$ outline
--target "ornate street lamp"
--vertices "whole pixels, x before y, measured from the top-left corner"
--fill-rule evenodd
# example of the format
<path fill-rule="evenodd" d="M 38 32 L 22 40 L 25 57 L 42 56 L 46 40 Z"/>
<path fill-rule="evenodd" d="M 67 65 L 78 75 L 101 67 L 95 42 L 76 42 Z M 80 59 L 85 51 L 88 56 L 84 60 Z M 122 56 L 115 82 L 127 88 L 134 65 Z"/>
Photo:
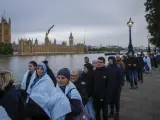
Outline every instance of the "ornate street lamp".
<path fill-rule="evenodd" d="M 150 44 L 151 35 L 150 34 L 146 37 L 148 37 L 148 53 L 150 54 L 151 53 Z"/>
<path fill-rule="evenodd" d="M 134 54 L 133 46 L 132 43 L 131 30 L 132 27 L 134 23 L 131 19 L 131 17 L 128 22 L 127 23 L 127 24 L 129 28 L 129 42 L 128 49 L 128 53 L 130 53 Z"/>

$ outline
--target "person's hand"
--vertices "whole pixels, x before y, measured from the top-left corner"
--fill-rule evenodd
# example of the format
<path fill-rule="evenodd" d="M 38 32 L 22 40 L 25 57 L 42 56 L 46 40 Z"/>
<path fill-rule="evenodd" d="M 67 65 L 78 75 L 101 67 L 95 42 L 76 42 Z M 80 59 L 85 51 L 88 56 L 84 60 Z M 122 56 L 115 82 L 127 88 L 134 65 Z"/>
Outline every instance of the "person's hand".
<path fill-rule="evenodd" d="M 136 65 L 137 64 L 133 64 L 134 68 Z"/>
<path fill-rule="evenodd" d="M 128 64 L 128 66 L 131 66 L 131 64 Z"/>

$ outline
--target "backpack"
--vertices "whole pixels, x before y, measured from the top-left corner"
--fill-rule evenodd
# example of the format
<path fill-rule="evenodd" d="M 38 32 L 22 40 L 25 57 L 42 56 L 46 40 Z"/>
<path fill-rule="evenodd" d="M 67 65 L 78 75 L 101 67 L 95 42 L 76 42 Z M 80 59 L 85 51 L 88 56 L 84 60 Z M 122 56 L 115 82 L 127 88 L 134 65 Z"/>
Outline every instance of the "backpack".
<path fill-rule="evenodd" d="M 74 115 L 72 120 L 90 120 L 88 115 L 83 104 L 81 102 L 81 113 L 80 111 L 79 115 L 75 116 Z M 69 95 L 73 89 L 76 89 L 74 88 L 73 88 L 70 90 L 69 91 L 66 96 L 67 96 L 68 99 L 70 99 Z"/>

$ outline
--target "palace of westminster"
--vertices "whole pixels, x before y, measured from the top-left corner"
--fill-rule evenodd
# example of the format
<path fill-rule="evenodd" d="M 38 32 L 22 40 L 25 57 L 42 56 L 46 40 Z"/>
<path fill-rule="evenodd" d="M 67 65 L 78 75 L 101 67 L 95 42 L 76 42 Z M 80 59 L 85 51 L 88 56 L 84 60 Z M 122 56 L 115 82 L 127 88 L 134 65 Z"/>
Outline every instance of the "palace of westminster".
<path fill-rule="evenodd" d="M 56 44 L 56 39 L 54 39 L 54 43 L 51 43 L 51 40 L 49 40 L 48 35 L 46 32 L 45 41 L 44 39 L 45 43 L 43 44 L 38 44 L 38 40 L 37 39 L 33 40 L 22 39 L 22 38 L 18 40 L 18 44 L 17 45 L 14 41 L 12 44 L 12 45 L 14 52 L 15 55 L 37 55 L 54 54 L 81 54 L 86 52 L 87 51 L 87 47 L 83 44 L 80 44 L 74 45 L 74 38 L 72 34 L 73 33 L 70 33 L 69 40 L 69 46 L 65 41 L 60 45 L 61 44 Z M 11 19 L 8 20 L 3 17 L 2 16 L 2 20 L 0 22 L 0 43 L 11 43 Z"/>

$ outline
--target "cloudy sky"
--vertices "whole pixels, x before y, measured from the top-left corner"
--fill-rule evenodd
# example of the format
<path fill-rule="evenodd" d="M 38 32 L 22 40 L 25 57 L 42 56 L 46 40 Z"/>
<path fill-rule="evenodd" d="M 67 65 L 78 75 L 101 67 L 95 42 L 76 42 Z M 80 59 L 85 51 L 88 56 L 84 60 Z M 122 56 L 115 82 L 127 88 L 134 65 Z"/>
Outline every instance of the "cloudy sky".
<path fill-rule="evenodd" d="M 147 35 L 146 24 L 144 16 L 145 12 L 144 2 L 147 0 L 0 0 L 0 15 L 2 15 L 5 9 L 5 14 L 6 18 L 11 17 L 12 25 L 12 41 L 18 41 L 18 38 L 24 37 L 29 38 L 38 38 L 39 42 L 42 43 L 44 42 L 45 32 L 49 27 L 55 24 L 55 26 L 52 30 L 49 36 L 52 41 L 56 38 L 59 44 L 63 41 L 68 41 L 69 33 L 72 32 L 74 36 L 75 43 L 83 43 L 86 29 L 86 44 L 99 46 L 101 44 L 104 46 L 109 45 L 113 45 L 128 46 L 128 31 L 127 22 L 131 16 L 134 22 L 133 30 L 132 34 L 133 42 L 134 46 L 147 45 Z"/>

